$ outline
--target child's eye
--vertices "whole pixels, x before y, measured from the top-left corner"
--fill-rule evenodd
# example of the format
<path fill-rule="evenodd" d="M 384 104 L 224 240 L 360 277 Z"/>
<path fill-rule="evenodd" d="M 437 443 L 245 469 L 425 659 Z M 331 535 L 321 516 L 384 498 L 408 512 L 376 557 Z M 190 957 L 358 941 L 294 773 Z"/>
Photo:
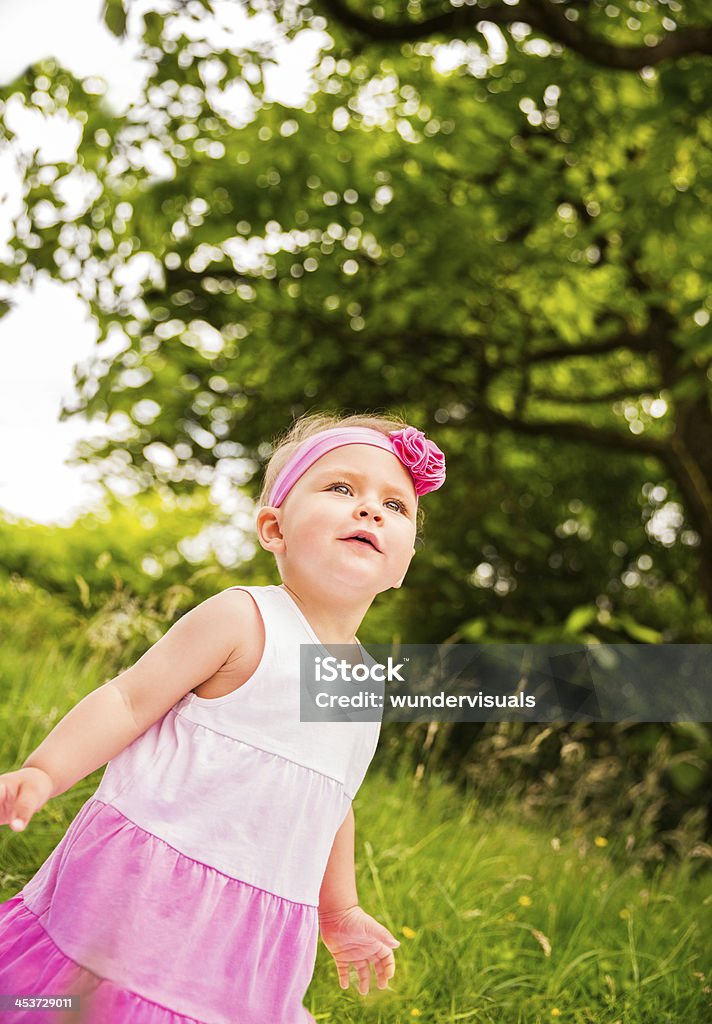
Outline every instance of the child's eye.
<path fill-rule="evenodd" d="M 387 503 L 391 505 L 396 505 L 396 510 L 402 512 L 403 514 L 407 514 L 406 506 L 399 499 L 392 499 Z M 328 489 L 333 489 L 339 487 L 343 487 L 351 491 L 351 485 L 344 481 L 338 481 L 331 484 Z"/>

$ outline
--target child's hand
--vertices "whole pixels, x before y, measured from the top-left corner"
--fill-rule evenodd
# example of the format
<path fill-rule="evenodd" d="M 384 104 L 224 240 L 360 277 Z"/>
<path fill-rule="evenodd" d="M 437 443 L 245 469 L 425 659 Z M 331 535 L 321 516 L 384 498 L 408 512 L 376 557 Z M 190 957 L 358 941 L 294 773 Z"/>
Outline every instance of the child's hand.
<path fill-rule="evenodd" d="M 0 825 L 7 824 L 16 832 L 22 831 L 35 813 L 42 808 L 49 799 L 53 790 L 53 782 L 49 775 L 39 768 L 29 767 L 0 775 Z"/>
<path fill-rule="evenodd" d="M 392 950 L 400 945 L 399 941 L 382 925 L 359 907 L 355 906 L 346 910 L 320 916 L 320 928 L 321 938 L 335 961 L 341 989 L 349 989 L 349 967 L 352 962 L 359 976 L 359 992 L 363 995 L 368 993 L 371 979 L 370 964 L 373 964 L 379 988 L 386 988 L 395 971 L 395 964 Z"/>

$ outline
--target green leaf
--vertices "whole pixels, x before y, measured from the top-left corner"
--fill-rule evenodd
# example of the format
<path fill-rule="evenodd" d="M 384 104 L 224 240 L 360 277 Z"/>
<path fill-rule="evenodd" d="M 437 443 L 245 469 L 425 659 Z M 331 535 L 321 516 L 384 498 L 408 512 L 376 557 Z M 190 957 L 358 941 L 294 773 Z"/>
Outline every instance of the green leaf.
<path fill-rule="evenodd" d="M 704 764 L 687 761 L 681 761 L 668 767 L 668 774 L 674 785 L 679 792 L 689 795 L 693 793 L 705 783 L 706 774 Z"/>
<path fill-rule="evenodd" d="M 104 8 L 102 14 L 102 18 L 108 29 L 117 37 L 122 37 L 126 34 L 127 13 L 122 0 L 105 0 Z"/>
<path fill-rule="evenodd" d="M 631 615 L 624 613 L 617 616 L 617 620 L 627 633 L 634 639 L 644 643 L 659 644 L 663 642 L 662 633 L 635 621 Z"/>
<path fill-rule="evenodd" d="M 598 608 L 594 605 L 582 605 L 574 609 L 567 618 L 563 629 L 568 633 L 578 634 L 585 628 L 595 621 L 598 613 Z"/>
<path fill-rule="evenodd" d="M 91 595 L 89 586 L 87 582 L 82 576 L 77 574 L 75 575 L 75 579 L 79 592 L 81 603 L 84 608 L 89 608 L 91 603 Z"/>
<path fill-rule="evenodd" d="M 670 390 L 674 398 L 693 400 L 708 392 L 710 388 L 709 383 L 704 375 L 695 376 L 687 375 L 679 380 Z"/>
<path fill-rule="evenodd" d="M 144 14 L 144 28 L 143 35 L 146 42 L 155 46 L 160 46 L 165 20 L 164 16 L 154 11 L 149 11 Z"/>

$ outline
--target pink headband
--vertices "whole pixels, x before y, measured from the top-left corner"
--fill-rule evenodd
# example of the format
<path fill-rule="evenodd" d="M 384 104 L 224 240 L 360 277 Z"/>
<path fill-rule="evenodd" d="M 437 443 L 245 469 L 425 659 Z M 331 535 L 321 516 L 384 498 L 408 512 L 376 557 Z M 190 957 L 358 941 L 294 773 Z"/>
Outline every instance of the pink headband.
<path fill-rule="evenodd" d="M 441 450 L 419 430 L 411 426 L 386 434 L 374 429 L 363 427 L 337 427 L 322 431 L 309 438 L 298 448 L 279 473 L 272 488 L 269 500 L 270 507 L 279 507 L 293 486 L 312 464 L 328 452 L 338 447 L 357 443 L 371 445 L 393 453 L 410 472 L 417 497 L 439 488 L 445 480 L 445 458 Z"/>

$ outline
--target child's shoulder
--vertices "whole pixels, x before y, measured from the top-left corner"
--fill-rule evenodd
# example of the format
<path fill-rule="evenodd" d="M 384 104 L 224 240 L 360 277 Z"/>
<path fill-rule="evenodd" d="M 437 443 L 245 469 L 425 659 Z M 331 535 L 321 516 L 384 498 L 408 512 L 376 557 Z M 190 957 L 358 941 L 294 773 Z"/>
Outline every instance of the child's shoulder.
<path fill-rule="evenodd" d="M 229 652 L 220 667 L 193 690 L 197 697 L 208 699 L 222 697 L 233 692 L 253 675 L 261 661 L 265 646 L 265 630 L 261 614 L 256 602 L 249 592 L 241 589 L 229 589 L 214 595 L 198 606 L 203 617 L 211 621 L 210 630 L 218 629 L 220 633 L 220 642 Z"/>
<path fill-rule="evenodd" d="M 218 592 L 201 603 L 198 607 L 203 608 L 205 613 L 209 610 L 229 622 L 235 617 L 253 622 L 261 619 L 261 615 L 258 602 L 250 592 L 251 588 L 243 589 L 237 585 Z"/>
<path fill-rule="evenodd" d="M 265 643 L 262 619 L 256 603 L 247 590 L 228 590 L 214 595 L 197 605 L 180 617 L 162 637 L 133 665 L 113 681 L 127 701 L 142 732 L 151 726 L 190 691 L 208 682 L 234 688 L 251 665 L 259 663 Z"/>
<path fill-rule="evenodd" d="M 264 621 L 257 602 L 250 592 L 236 586 L 219 592 L 203 602 L 206 612 L 208 604 L 221 622 L 224 628 L 234 639 L 234 647 L 228 660 L 232 661 L 236 658 L 249 662 L 253 660 L 252 655 L 257 654 L 258 662 L 264 647 L 265 635 Z"/>

